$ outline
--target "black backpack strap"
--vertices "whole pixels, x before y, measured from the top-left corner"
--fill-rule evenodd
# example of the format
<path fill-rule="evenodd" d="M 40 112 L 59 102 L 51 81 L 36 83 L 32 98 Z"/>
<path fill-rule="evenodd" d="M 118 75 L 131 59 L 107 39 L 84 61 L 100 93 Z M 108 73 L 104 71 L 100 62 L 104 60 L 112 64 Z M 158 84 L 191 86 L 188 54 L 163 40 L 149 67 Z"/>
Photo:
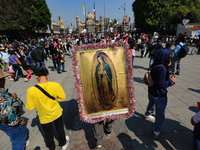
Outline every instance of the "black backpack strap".
<path fill-rule="evenodd" d="M 39 85 L 35 85 L 36 89 L 37 88 L 41 91 L 48 97 L 53 100 L 56 100 L 56 98 L 52 96 L 48 93 L 41 87 Z"/>

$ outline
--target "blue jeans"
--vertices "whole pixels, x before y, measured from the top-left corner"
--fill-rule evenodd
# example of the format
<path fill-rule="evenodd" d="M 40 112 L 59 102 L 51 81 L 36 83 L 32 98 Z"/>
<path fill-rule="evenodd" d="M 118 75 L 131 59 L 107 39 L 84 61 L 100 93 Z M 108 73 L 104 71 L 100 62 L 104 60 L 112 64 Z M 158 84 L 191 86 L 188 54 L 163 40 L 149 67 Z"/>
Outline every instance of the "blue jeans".
<path fill-rule="evenodd" d="M 58 59 L 56 60 L 57 62 L 57 66 L 58 64 L 57 71 L 57 72 L 61 72 L 61 62 L 60 61 L 62 60 Z"/>
<path fill-rule="evenodd" d="M 150 58 L 149 65 L 149 69 L 151 69 L 151 66 L 153 62 L 153 58 L 151 56 Z"/>
<path fill-rule="evenodd" d="M 62 71 L 65 72 L 65 67 L 64 62 L 60 62 L 59 66 L 60 68 L 59 70 L 61 70 L 61 67 L 62 65 Z"/>
<path fill-rule="evenodd" d="M 9 126 L 5 124 L 0 124 L 0 129 L 6 133 L 10 138 L 10 140 L 12 144 L 12 150 L 24 150 L 25 146 L 25 142 L 27 139 L 28 134 L 28 130 L 25 125 L 23 126 L 20 125 L 12 127 L 13 126 Z"/>
<path fill-rule="evenodd" d="M 178 74 L 179 72 L 180 74 L 180 62 L 181 58 L 180 58 L 176 55 L 174 55 L 173 60 L 173 73 L 174 75 L 176 70 Z"/>
<path fill-rule="evenodd" d="M 199 122 L 196 126 L 195 128 L 194 126 L 193 135 L 193 150 L 200 150 L 200 124 Z"/>
<path fill-rule="evenodd" d="M 134 57 L 133 55 L 132 58 L 132 66 L 133 68 Z"/>
<path fill-rule="evenodd" d="M 36 62 L 37 64 L 37 68 L 41 67 L 39 66 L 42 65 L 42 67 L 46 68 L 46 66 L 44 62 L 44 61 L 40 62 Z"/>
<path fill-rule="evenodd" d="M 153 112 L 156 111 L 156 114 L 154 126 L 154 131 L 159 132 L 160 132 L 162 125 L 165 119 L 165 109 L 167 105 L 167 97 L 156 97 L 150 94 L 148 94 L 149 102 L 148 107 L 147 105 L 147 110 L 145 114 L 146 115 L 152 115 Z"/>

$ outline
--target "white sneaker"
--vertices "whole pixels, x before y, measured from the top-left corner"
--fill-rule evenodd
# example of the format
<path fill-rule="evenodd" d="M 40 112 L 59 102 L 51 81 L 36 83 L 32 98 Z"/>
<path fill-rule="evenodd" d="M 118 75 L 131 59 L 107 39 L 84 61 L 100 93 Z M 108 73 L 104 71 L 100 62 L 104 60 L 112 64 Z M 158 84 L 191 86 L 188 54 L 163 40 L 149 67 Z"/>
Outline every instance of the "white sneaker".
<path fill-rule="evenodd" d="M 153 122 L 155 121 L 155 117 L 151 115 L 144 115 L 144 118 L 147 120 L 149 120 Z"/>
<path fill-rule="evenodd" d="M 25 82 L 28 82 L 30 80 L 25 78 L 25 80 L 24 78 Z"/>
<path fill-rule="evenodd" d="M 29 140 L 26 140 L 25 142 L 25 146 L 26 148 L 29 144 Z"/>
<path fill-rule="evenodd" d="M 66 144 L 62 146 L 62 150 L 66 150 L 69 143 L 69 137 L 70 136 L 66 135 Z"/>
<path fill-rule="evenodd" d="M 94 148 L 97 149 L 98 149 L 102 147 L 102 145 L 98 145 Z"/>
<path fill-rule="evenodd" d="M 10 81 L 13 81 L 15 79 L 11 78 L 10 77 Z"/>
<path fill-rule="evenodd" d="M 153 128 L 153 133 L 155 138 L 158 138 L 160 133 L 161 132 L 154 131 L 154 130 Z"/>

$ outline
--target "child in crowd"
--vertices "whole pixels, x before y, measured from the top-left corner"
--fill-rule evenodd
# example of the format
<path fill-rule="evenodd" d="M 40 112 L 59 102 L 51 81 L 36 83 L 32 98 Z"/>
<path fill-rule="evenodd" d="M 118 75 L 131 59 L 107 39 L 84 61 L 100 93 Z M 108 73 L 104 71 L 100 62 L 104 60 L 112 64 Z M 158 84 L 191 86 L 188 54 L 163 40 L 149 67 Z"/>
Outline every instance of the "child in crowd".
<path fill-rule="evenodd" d="M 64 54 L 64 49 L 65 51 L 64 46 L 62 46 L 60 52 L 61 52 L 60 55 L 60 59 L 61 57 L 60 62 L 60 66 L 59 64 L 60 70 L 62 65 L 62 72 L 65 72 L 65 68 L 64 61 L 65 63 Z"/>
<path fill-rule="evenodd" d="M 134 44 L 133 43 L 130 47 L 132 54 L 132 68 L 133 66 L 133 65 L 135 54 L 136 45 Z"/>
<path fill-rule="evenodd" d="M 10 79 L 10 81 L 13 81 L 14 79 L 13 80 L 14 74 L 15 73 L 11 64 L 8 68 L 10 70 L 8 72 L 11 74 Z"/>
<path fill-rule="evenodd" d="M 25 56 L 20 56 L 22 57 L 21 61 L 23 69 L 28 73 L 28 74 L 25 79 L 25 82 L 28 82 L 31 78 L 31 76 L 30 65 L 27 63 L 26 58 Z"/>

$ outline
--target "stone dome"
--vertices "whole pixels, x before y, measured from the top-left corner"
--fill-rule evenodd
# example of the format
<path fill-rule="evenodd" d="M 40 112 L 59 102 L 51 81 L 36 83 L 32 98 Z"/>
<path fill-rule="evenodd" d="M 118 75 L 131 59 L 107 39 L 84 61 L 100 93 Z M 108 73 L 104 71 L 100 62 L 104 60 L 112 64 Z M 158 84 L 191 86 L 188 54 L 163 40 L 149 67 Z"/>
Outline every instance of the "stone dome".
<path fill-rule="evenodd" d="M 91 13 L 91 11 L 89 11 L 87 17 L 86 15 L 86 19 L 90 20 L 88 19 L 94 19 L 94 17 Z"/>

